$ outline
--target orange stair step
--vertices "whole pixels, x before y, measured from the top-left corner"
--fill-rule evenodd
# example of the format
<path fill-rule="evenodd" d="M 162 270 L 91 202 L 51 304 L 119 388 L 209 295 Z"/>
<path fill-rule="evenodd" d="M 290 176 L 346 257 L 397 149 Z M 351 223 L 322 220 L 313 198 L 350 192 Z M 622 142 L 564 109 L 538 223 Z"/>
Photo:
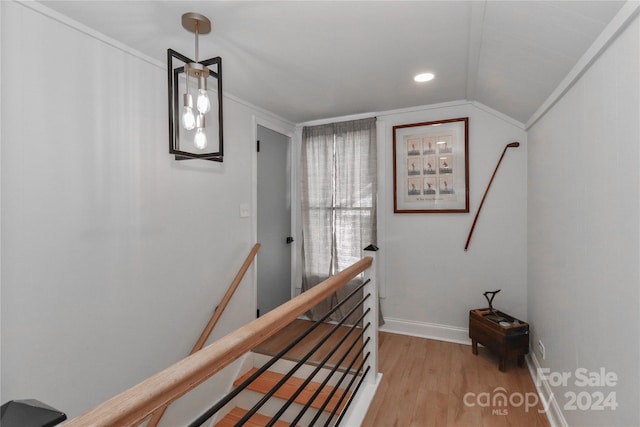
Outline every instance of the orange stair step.
<path fill-rule="evenodd" d="M 285 375 L 276 372 L 266 371 L 248 386 L 247 389 L 264 394 L 268 393 Z M 277 390 L 274 396 L 284 400 L 288 400 L 302 384 L 305 380 L 295 377 L 291 377 L 284 385 Z M 294 402 L 305 406 L 310 400 L 315 392 L 321 387 L 321 383 L 311 381 L 295 399 Z M 313 409 L 314 408 L 319 410 L 334 388 L 333 386 L 326 385 L 310 405 Z M 332 413 L 345 390 L 338 389 L 327 405 L 324 410 Z M 240 384 L 257 371 L 257 368 L 253 368 L 234 382 L 234 387 Z M 341 411 L 346 403 L 351 392 L 348 392 L 347 396 L 342 402 L 339 409 Z"/>
<path fill-rule="evenodd" d="M 223 418 L 215 424 L 215 427 L 233 427 L 248 411 L 239 407 L 235 407 Z M 243 425 L 249 427 L 264 427 L 271 419 L 270 417 L 258 413 L 253 416 Z M 277 421 L 274 425 L 276 427 L 288 427 L 289 423 L 282 421 Z"/>

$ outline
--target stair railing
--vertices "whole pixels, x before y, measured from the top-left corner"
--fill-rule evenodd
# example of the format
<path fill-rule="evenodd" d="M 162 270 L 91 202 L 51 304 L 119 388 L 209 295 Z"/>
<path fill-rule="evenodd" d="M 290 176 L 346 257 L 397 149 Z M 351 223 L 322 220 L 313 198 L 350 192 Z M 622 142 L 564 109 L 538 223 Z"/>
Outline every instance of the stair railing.
<path fill-rule="evenodd" d="M 173 402 L 279 331 L 294 320 L 345 285 L 351 280 L 364 272 L 366 276 L 374 277 L 373 256 L 366 256 L 346 269 L 251 322 L 221 338 L 191 355 L 68 422 L 65 426 L 70 427 L 92 426 L 96 427 L 119 426 L 134 426 L 140 423 L 153 412 Z M 365 350 L 373 355 L 368 357 L 369 371 L 360 378 L 370 385 L 377 382 L 377 321 L 378 305 L 375 279 L 367 282 L 371 295 L 363 304 L 365 309 L 372 308 L 367 313 L 372 325 L 364 335 L 366 342 Z"/>
<path fill-rule="evenodd" d="M 288 419 L 294 418 L 290 425 L 294 426 L 302 420 L 306 427 L 314 426 L 327 408 L 330 413 L 327 419 L 320 421 L 326 426 L 340 424 L 363 383 L 370 389 L 369 396 L 372 397 L 379 380 L 377 373 L 377 353 L 378 307 L 377 287 L 374 262 L 365 272 L 362 282 L 335 306 L 299 335 L 230 392 L 191 423 L 188 427 L 199 427 L 232 402 L 234 398 L 246 389 L 264 373 L 310 335 L 317 328 L 333 316 L 343 306 L 350 302 L 352 308 L 346 313 L 341 313 L 341 320 L 320 338 L 316 340 L 315 345 L 303 355 L 299 357 L 297 363 L 252 407 L 236 422 L 235 426 L 241 426 L 248 422 L 288 381 L 303 366 L 322 348 L 327 353 L 320 361 L 312 360 L 315 368 L 288 398 L 266 425 L 268 427 L 273 426 L 295 402 L 303 406 L 300 410 L 293 409 L 288 412 Z M 314 384 L 315 391 L 310 397 L 296 400 L 322 369 L 330 370 L 322 382 Z M 352 414 L 349 425 L 359 425 L 364 415 L 360 407 L 360 413 Z M 340 330 L 347 332 L 329 349 L 327 343 Z M 364 249 L 370 253 L 373 260 L 378 249 L 373 244 Z M 340 359 L 331 366 L 329 362 L 335 354 L 341 355 Z M 349 374 L 353 375 L 343 390 L 339 389 Z M 316 412 L 302 419 L 313 404 Z M 326 386 L 332 378 L 335 383 L 332 387 Z M 353 321 L 358 309 L 363 313 Z M 342 370 L 342 375 L 335 379 L 338 370 Z M 354 365 L 359 361 L 358 368 L 354 371 Z M 342 326 L 348 322 L 353 326 Z M 318 398 L 325 390 L 324 397 Z M 343 362 L 349 358 L 348 365 Z M 352 338 L 354 331 L 359 332 Z M 335 416 L 338 420 L 331 423 Z M 346 343 L 350 337 L 352 342 Z M 281 397 L 289 393 L 283 392 Z"/>
<path fill-rule="evenodd" d="M 245 274 L 262 245 L 256 243 L 245 260 L 237 274 L 227 290 L 220 303 L 215 309 L 211 317 L 191 351 L 190 355 L 202 349 L 209 337 L 213 329 L 223 313 Z M 166 405 L 154 412 L 146 427 L 156 427 L 159 422 L 162 418 L 169 405 Z"/>

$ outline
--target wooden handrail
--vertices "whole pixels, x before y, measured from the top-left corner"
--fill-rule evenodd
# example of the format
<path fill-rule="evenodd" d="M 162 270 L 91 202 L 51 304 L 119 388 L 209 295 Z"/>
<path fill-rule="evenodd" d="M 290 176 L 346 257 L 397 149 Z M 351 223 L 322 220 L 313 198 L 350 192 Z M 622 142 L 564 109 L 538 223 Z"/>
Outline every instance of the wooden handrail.
<path fill-rule="evenodd" d="M 160 372 L 70 421 L 65 427 L 108 426 L 135 426 L 157 409 L 174 401 L 280 330 L 298 317 L 343 286 L 356 276 L 371 266 L 373 258 L 365 257 L 346 269 L 260 317 Z"/>
<path fill-rule="evenodd" d="M 215 325 L 226 308 L 235 291 L 239 285 L 257 253 L 261 247 L 260 243 L 256 243 L 250 252 L 224 296 L 221 302 L 214 312 L 209 322 L 191 351 L 192 354 L 202 349 Z"/>
<path fill-rule="evenodd" d="M 203 330 L 199 338 L 189 354 L 193 354 L 201 349 L 208 339 L 211 333 L 243 278 L 261 246 L 259 243 L 256 243 L 250 252 L 228 289 L 219 305 L 215 309 L 208 323 Z M 168 406 L 164 406 L 154 412 L 149 422 L 147 423 L 147 427 L 156 427 L 163 416 Z"/>

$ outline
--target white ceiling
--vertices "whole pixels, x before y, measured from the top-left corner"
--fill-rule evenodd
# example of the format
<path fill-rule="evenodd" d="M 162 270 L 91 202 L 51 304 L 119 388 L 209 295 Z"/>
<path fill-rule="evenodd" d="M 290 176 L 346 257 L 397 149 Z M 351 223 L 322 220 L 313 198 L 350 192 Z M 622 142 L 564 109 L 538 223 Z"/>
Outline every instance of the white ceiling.
<path fill-rule="evenodd" d="M 194 57 L 194 36 L 181 27 L 182 12 L 197 12 L 208 16 L 213 23 L 212 33 L 200 37 L 200 59 L 221 55 L 223 62 L 223 86 L 225 91 L 296 123 L 325 118 L 410 107 L 465 99 L 480 102 L 521 122 L 526 122 L 562 80 L 623 5 L 623 1 L 277 1 L 43 1 L 45 5 L 164 63 L 167 48 L 172 48 L 190 57 Z M 428 70 L 436 74 L 434 81 L 418 84 L 412 81 L 413 74 Z"/>

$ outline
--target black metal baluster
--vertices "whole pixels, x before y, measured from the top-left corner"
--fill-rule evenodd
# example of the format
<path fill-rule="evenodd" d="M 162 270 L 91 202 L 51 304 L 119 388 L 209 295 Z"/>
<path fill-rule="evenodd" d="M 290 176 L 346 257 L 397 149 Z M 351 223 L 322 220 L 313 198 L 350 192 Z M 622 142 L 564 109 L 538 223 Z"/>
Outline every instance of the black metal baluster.
<path fill-rule="evenodd" d="M 370 370 L 371 366 L 367 366 L 367 367 L 356 387 L 350 397 L 349 400 L 345 406 L 336 423 L 336 426 L 339 425 L 347 411 L 354 398 L 357 394 L 360 387 L 367 375 Z"/>
<path fill-rule="evenodd" d="M 364 348 L 370 340 L 370 338 L 366 338 L 365 342 L 358 352 L 354 357 L 351 362 L 347 370 L 343 373 L 338 382 L 312 420 L 308 427 L 312 427 L 319 418 L 326 407 L 337 391 L 339 387 L 345 379 L 347 374 L 350 373 L 353 366 L 359 357 L 362 353 Z M 369 356 L 369 354 L 367 354 L 362 361 L 361 366 L 365 363 Z M 361 368 L 353 375 L 356 376 L 359 374 Z"/>
<path fill-rule="evenodd" d="M 262 374 L 305 338 L 314 330 L 318 327 L 336 311 L 368 283 L 371 279 L 368 279 L 351 292 L 344 300 L 340 302 L 332 309 L 325 314 L 322 318 L 317 321 L 301 335 L 295 339 L 282 350 L 275 355 L 272 359 L 267 362 L 246 380 L 235 388 L 233 390 L 195 420 L 190 423 L 188 427 L 199 427 L 204 423 L 241 392 L 252 382 Z"/>
<path fill-rule="evenodd" d="M 299 361 L 296 364 L 273 388 L 257 403 L 234 425 L 240 427 L 241 426 L 248 421 L 250 417 L 254 415 L 276 392 L 281 387 L 285 384 L 287 380 L 291 378 L 296 371 L 321 347 L 358 307 L 363 304 L 366 299 L 368 299 L 370 295 L 366 295 L 358 304 L 354 306 L 342 320 L 332 328 L 332 330 L 328 333 Z"/>
<path fill-rule="evenodd" d="M 342 356 L 341 358 L 335 365 L 320 386 L 314 393 L 307 403 L 296 417 L 291 423 L 291 425 L 295 425 L 302 417 L 306 412 L 313 402 L 324 388 L 329 381 L 340 366 L 353 349 L 370 325 L 369 322 L 361 331 L 347 350 Z"/>
<path fill-rule="evenodd" d="M 347 391 L 348 392 L 364 366 L 366 361 L 371 353 L 368 353 L 358 369 L 357 374 L 353 376 L 347 387 L 345 391 L 342 395 L 338 403 L 332 412 L 325 424 L 324 427 L 328 427 L 331 421 L 335 415 L 337 411 L 347 395 Z M 364 379 L 364 373 L 361 378 Z M 354 391 L 352 395 L 356 392 Z M 336 425 L 339 423 L 337 421 Z M 369 369 L 367 366 L 367 370 Z"/>
<path fill-rule="evenodd" d="M 312 380 L 319 371 L 324 368 L 327 362 L 344 343 L 355 329 L 352 326 L 349 330 L 333 349 L 329 352 L 313 371 L 304 381 L 265 427 L 271 427 L 279 419 L 295 400 L 299 395 Z M 327 383 L 325 382 L 315 393 L 304 406 L 308 408 L 314 400 L 317 395 Z M 355 345 L 364 332 L 364 329 L 360 334 L 356 336 L 348 351 L 350 351 Z M 370 310 L 366 310 L 357 320 L 356 324 L 364 318 L 368 314 Z M 304 414 L 305 409 L 300 413 Z M 339 366 L 340 362 L 335 366 Z M 327 379 L 324 381 L 328 381 L 328 377 Z"/>

